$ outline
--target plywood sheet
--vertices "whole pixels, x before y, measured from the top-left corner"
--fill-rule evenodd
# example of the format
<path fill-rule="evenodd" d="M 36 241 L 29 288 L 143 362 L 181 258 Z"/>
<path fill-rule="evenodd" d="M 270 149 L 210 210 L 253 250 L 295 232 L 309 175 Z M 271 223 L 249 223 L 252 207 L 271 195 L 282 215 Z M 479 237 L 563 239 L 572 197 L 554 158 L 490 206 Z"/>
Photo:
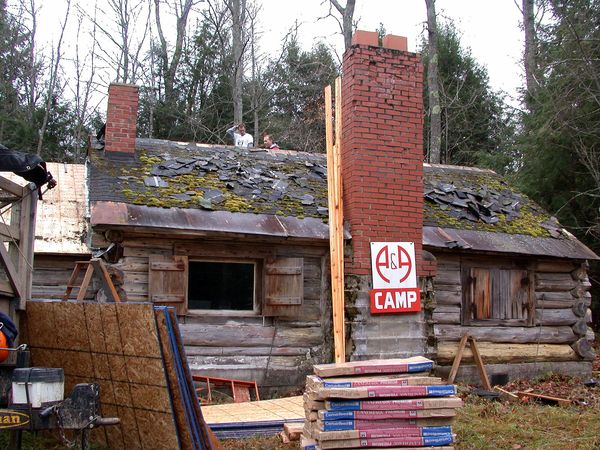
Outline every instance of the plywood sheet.
<path fill-rule="evenodd" d="M 302 396 L 295 396 L 286 398 L 239 403 L 203 406 L 202 410 L 206 423 L 210 425 L 229 423 L 263 422 L 276 421 L 304 420 L 305 414 Z"/>
<path fill-rule="evenodd" d="M 100 389 L 102 414 L 106 417 L 118 417 L 122 420 L 119 425 L 92 430 L 92 441 L 114 448 L 126 448 L 130 450 L 170 450 L 178 447 L 176 430 L 172 412 L 152 305 L 143 303 L 105 304 L 78 302 L 44 302 L 30 301 L 27 306 L 26 334 L 28 335 L 33 365 L 43 367 L 63 367 L 65 372 L 65 391 L 67 395 L 76 383 L 99 383 Z"/>

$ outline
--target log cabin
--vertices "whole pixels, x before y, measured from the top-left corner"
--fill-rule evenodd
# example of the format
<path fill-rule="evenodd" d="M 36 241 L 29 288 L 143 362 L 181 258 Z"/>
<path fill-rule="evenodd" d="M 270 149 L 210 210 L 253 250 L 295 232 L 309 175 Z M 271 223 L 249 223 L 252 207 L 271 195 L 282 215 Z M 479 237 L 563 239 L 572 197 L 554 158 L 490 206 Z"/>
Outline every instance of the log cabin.
<path fill-rule="evenodd" d="M 346 232 L 345 269 L 346 358 L 350 360 L 424 355 L 435 359 L 442 373 L 449 368 L 461 337 L 466 333 L 476 337 L 490 373 L 532 377 L 550 371 L 586 376 L 591 373 L 590 284 L 586 274 L 586 261 L 599 258 L 533 202 L 490 170 L 423 164 L 423 69 L 417 54 L 406 52 L 406 39 L 388 35 L 378 47 L 376 34 L 358 31 L 344 57 L 342 99 L 343 126 L 341 159 Z M 107 255 L 115 269 L 122 271 L 127 300 L 170 305 L 177 309 L 190 368 L 204 375 L 257 381 L 265 395 L 286 393 L 302 385 L 313 364 L 332 361 L 332 339 L 326 157 L 321 153 L 264 150 L 136 138 L 138 87 L 114 83 L 110 86 L 104 139 L 92 140 L 88 156 L 91 245 L 97 249 L 112 246 Z M 376 315 L 370 314 L 371 267 L 370 242 L 413 242 L 423 309 L 417 313 Z M 457 378 L 471 380 L 474 376 L 468 350 Z"/>
<path fill-rule="evenodd" d="M 44 189 L 43 199 L 38 202 L 36 212 L 33 269 L 31 299 L 62 299 L 66 286 L 76 261 L 88 261 L 91 255 L 88 244 L 88 235 L 86 169 L 84 164 L 77 164 L 48 162 L 46 167 L 58 184 L 51 190 Z M 15 183 L 25 187 L 27 181 L 13 173 L 4 173 L 3 176 Z M 86 298 L 93 299 L 93 290 L 91 289 Z"/>

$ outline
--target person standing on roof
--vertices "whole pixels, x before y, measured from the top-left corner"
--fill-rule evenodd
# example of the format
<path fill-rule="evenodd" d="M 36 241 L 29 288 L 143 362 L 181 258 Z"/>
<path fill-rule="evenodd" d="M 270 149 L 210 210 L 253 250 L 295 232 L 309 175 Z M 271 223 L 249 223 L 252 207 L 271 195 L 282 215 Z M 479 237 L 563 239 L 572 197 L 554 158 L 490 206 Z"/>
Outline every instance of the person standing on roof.
<path fill-rule="evenodd" d="M 246 128 L 243 122 L 228 129 L 226 132 L 233 140 L 234 145 L 238 147 L 253 147 L 254 143 L 253 136 L 246 132 Z"/>
<path fill-rule="evenodd" d="M 271 150 L 280 150 L 280 148 L 277 143 L 275 143 L 271 134 L 266 133 L 263 135 L 263 139 L 264 147 Z"/>

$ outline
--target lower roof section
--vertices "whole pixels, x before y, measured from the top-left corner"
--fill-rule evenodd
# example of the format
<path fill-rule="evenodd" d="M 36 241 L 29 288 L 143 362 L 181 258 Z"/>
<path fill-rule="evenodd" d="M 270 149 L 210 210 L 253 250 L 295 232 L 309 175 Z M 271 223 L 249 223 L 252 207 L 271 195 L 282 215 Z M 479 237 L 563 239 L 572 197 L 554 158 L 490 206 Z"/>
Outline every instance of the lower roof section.
<path fill-rule="evenodd" d="M 329 239 L 329 228 L 320 218 L 301 218 L 274 215 L 239 213 L 224 211 L 208 211 L 196 209 L 166 208 L 160 208 L 116 202 L 99 201 L 92 203 L 90 223 L 92 227 L 107 227 L 125 230 L 131 228 L 157 231 L 161 230 L 197 233 L 231 234 L 306 240 L 318 240 L 326 243 Z"/>
<path fill-rule="evenodd" d="M 423 245 L 441 249 L 458 249 L 468 251 L 477 251 L 551 257 L 585 260 L 596 260 L 600 259 L 593 251 L 567 232 L 559 238 L 547 237 L 537 237 L 526 235 L 446 228 L 426 226 L 423 230 Z"/>

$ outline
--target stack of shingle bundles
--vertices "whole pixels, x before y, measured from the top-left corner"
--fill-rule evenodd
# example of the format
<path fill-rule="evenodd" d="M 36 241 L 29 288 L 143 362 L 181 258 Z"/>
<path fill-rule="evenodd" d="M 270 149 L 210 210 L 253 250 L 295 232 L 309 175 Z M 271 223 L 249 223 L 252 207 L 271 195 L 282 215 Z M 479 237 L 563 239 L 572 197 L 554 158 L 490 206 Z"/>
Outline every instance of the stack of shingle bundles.
<path fill-rule="evenodd" d="M 302 438 L 302 448 L 306 450 L 319 450 L 353 448 L 367 449 L 372 448 L 400 449 L 405 450 L 409 448 L 452 449 L 453 435 L 451 426 L 457 408 L 462 406 L 462 402 L 456 395 L 456 386 L 443 384 L 441 379 L 430 375 L 434 362 L 423 357 L 400 359 L 361 361 L 337 364 L 318 365 L 314 367 L 314 375 L 308 375 L 304 397 L 306 420 Z"/>

